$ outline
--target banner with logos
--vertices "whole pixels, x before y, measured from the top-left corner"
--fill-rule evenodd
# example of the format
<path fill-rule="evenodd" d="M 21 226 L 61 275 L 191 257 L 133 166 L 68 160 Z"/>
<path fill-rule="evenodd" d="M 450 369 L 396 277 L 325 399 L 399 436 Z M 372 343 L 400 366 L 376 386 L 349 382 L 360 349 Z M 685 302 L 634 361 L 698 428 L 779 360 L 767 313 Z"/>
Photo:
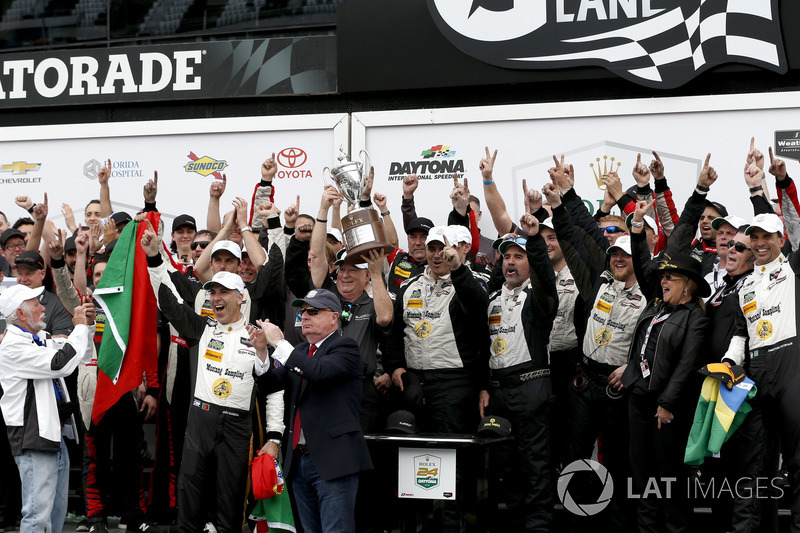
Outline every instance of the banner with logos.
<path fill-rule="evenodd" d="M 435 224 L 446 224 L 454 175 L 462 182 L 466 178 L 470 191 L 482 201 L 481 231 L 492 238 L 497 234 L 485 202 L 479 164 L 487 145 L 491 153 L 498 150 L 493 177 L 512 219 L 516 222 L 523 213 L 523 183 L 540 190 L 549 180 L 547 170 L 554 165 L 553 156 L 564 154 L 567 163 L 574 166 L 576 190 L 593 214 L 602 203 L 605 192 L 601 174 L 613 169 L 619 174 L 625 189 L 635 185 L 632 170 L 639 153 L 647 166 L 653 159 L 652 150 L 659 154 L 679 212 L 693 190 L 707 154 L 711 153 L 710 165 L 720 174 L 708 197 L 725 205 L 730 213 L 749 219 L 753 213 L 742 172 L 753 135 L 769 166 L 768 147 L 785 160 L 790 175 L 800 176 L 800 165 L 797 161 L 800 135 L 800 93 L 717 96 L 425 110 L 397 112 L 354 113 L 353 118 L 353 150 L 367 149 L 377 170 L 374 188 L 389 195 L 392 214 L 400 212 L 403 176 L 416 172 L 420 180 L 415 196 L 417 214 L 430 217 Z M 767 173 L 767 189 L 775 196 L 774 178 Z M 393 218 L 401 225 L 400 215 Z"/>
<path fill-rule="evenodd" d="M 336 69 L 335 36 L 315 36 L 314 37 L 219 41 L 112 48 L 58 50 L 43 52 L 0 54 L 0 109 L 40 106 L 188 99 L 213 99 L 241 97 L 331 93 L 336 91 Z"/>
<path fill-rule="evenodd" d="M 80 225 L 87 202 L 100 196 L 97 173 L 109 158 L 112 170 L 109 184 L 113 209 L 133 215 L 143 207 L 143 186 L 158 172 L 157 208 L 162 212 L 168 232 L 174 217 L 185 212 L 195 217 L 199 229 L 205 227 L 211 182 L 227 177 L 226 189 L 220 201 L 221 215 L 232 209 L 231 201 L 238 196 L 250 201 L 255 187 L 260 182 L 262 162 L 275 152 L 279 170 L 274 180 L 276 205 L 283 210 L 301 194 L 301 211 L 316 213 L 322 186 L 322 168 L 334 164 L 340 146 L 348 147 L 349 121 L 346 114 L 315 115 L 103 124 L 6 128 L 0 129 L 0 207 L 11 223 L 28 214 L 14 203 L 15 197 L 26 195 L 39 204 L 48 193 L 50 218 L 63 228 L 62 204 L 68 204 Z"/>

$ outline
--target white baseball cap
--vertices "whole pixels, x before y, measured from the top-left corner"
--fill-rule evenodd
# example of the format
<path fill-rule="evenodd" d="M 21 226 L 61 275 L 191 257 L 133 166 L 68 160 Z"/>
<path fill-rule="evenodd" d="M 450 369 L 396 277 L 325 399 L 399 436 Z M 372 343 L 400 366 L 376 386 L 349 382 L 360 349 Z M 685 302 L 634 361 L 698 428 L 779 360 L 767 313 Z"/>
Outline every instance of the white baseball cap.
<path fill-rule="evenodd" d="M 210 290 L 213 284 L 219 284 L 226 288 L 233 290 L 237 290 L 238 292 L 243 294 L 245 289 L 244 283 L 239 275 L 237 274 L 225 271 L 220 271 L 215 274 L 210 281 L 206 282 L 203 286 L 203 289 Z"/>
<path fill-rule="evenodd" d="M 763 213 L 754 217 L 750 223 L 750 225 L 744 233 L 749 236 L 753 228 L 759 228 L 769 233 L 777 233 L 783 236 L 784 230 L 783 225 L 779 217 L 772 213 Z"/>
<path fill-rule="evenodd" d="M 221 240 L 214 244 L 212 249 L 211 258 L 220 251 L 226 251 L 230 253 L 239 260 L 241 261 L 242 252 L 240 246 L 232 241 L 228 240 Z"/>
<path fill-rule="evenodd" d="M 654 219 L 648 215 L 643 215 L 643 222 L 654 231 L 655 235 L 658 235 L 659 233 L 658 227 Z M 633 213 L 632 213 L 626 217 L 626 227 L 630 230 L 633 219 Z"/>
<path fill-rule="evenodd" d="M 621 250 L 629 255 L 632 255 L 631 246 L 631 237 L 628 235 L 622 235 L 616 239 L 616 242 L 607 249 L 607 254 L 610 255 L 612 254 L 614 249 L 617 248 Z"/>
<path fill-rule="evenodd" d="M 548 218 L 541 222 L 540 224 L 553 230 L 555 230 L 554 225 L 553 219 L 552 217 L 548 217 Z"/>
<path fill-rule="evenodd" d="M 13 315 L 16 310 L 26 301 L 31 299 L 38 298 L 44 290 L 44 286 L 34 289 L 30 288 L 24 285 L 17 284 L 4 290 L 0 296 L 0 314 L 6 317 Z"/>
<path fill-rule="evenodd" d="M 339 243 L 343 243 L 344 242 L 340 230 L 334 227 L 329 227 L 327 230 L 327 235 L 329 235 L 335 238 Z"/>
<path fill-rule="evenodd" d="M 347 256 L 347 250 L 343 248 L 337 252 L 336 259 L 334 263 L 336 266 L 340 266 L 345 263 Z M 352 264 L 356 267 L 360 269 L 368 269 L 369 267 L 368 263 L 352 263 L 352 261 L 347 264 Z"/>
<path fill-rule="evenodd" d="M 454 226 L 436 226 L 431 228 L 426 239 L 426 245 L 427 245 L 433 242 L 440 242 L 446 245 L 445 238 L 446 237 L 450 245 L 456 245 L 459 241 L 457 233 L 453 230 Z"/>
<path fill-rule="evenodd" d="M 471 233 L 469 229 L 462 225 L 452 225 L 447 227 L 447 228 L 455 233 L 458 243 L 465 242 L 471 245 L 472 243 L 472 237 Z M 449 238 L 449 232 L 448 234 L 448 240 Z M 454 242 L 450 244 L 455 244 Z"/>
<path fill-rule="evenodd" d="M 728 216 L 715 218 L 711 223 L 712 228 L 716 231 L 718 230 L 722 223 L 727 223 L 734 227 L 738 231 L 739 228 L 747 224 L 747 222 L 743 219 L 734 215 L 730 215 Z"/>

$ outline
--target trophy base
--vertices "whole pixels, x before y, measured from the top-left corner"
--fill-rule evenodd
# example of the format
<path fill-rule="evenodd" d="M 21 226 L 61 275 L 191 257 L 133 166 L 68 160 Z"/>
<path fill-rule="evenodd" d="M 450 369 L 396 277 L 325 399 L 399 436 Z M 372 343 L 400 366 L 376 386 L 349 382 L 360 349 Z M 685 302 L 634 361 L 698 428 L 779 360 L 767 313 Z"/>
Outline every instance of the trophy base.
<path fill-rule="evenodd" d="M 347 255 L 344 264 L 354 264 L 363 263 L 362 255 L 367 256 L 371 250 L 383 250 L 387 255 L 393 252 L 395 247 L 387 242 L 383 225 L 376 210 L 369 208 L 363 208 L 352 212 L 342 218 L 342 233 L 347 251 Z"/>

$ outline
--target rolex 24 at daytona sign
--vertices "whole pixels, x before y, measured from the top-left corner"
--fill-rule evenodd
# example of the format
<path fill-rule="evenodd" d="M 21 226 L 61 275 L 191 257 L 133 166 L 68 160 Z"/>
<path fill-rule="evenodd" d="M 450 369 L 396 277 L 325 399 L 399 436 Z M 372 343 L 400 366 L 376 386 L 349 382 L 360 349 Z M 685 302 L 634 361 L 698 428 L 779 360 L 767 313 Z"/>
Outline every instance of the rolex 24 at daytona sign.
<path fill-rule="evenodd" d="M 745 63 L 784 73 L 787 69 L 778 16 L 778 0 L 427 0 L 431 14 L 438 28 L 451 43 L 465 53 L 487 63 L 513 69 L 545 69 L 587 66 L 602 66 L 622 77 L 643 85 L 659 88 L 672 88 L 682 85 L 707 69 L 725 63 Z"/>

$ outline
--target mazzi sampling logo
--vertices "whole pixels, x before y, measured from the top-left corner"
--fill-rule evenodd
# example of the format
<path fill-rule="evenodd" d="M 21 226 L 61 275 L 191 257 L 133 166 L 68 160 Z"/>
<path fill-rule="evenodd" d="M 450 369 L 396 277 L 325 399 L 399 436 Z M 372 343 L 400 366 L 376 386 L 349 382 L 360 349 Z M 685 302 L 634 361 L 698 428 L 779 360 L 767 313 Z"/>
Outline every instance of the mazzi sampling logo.
<path fill-rule="evenodd" d="M 569 464 L 562 470 L 557 483 L 557 492 L 559 499 L 566 509 L 575 515 L 584 516 L 591 516 L 599 513 L 610 503 L 614 489 L 613 480 L 606 468 L 601 464 L 589 459 L 585 460 L 577 460 Z M 575 474 L 584 472 L 594 472 L 603 487 L 596 502 L 576 502 L 568 490 L 570 482 Z"/>
<path fill-rule="evenodd" d="M 602 66 L 622 77 L 643 85 L 660 88 L 673 88 L 682 85 L 703 71 L 720 64 L 734 62 L 752 64 L 783 74 L 788 68 L 783 48 L 777 0 L 557 0 L 553 2 L 512 0 L 428 0 L 429 9 L 438 28 L 451 43 L 465 53 L 487 63 L 513 69 L 546 69 L 582 66 Z"/>
<path fill-rule="evenodd" d="M 452 179 L 454 174 L 463 177 L 464 169 L 464 163 L 462 159 L 455 159 L 456 151 L 447 146 L 441 145 L 435 145 L 430 148 L 421 151 L 420 155 L 423 159 L 418 161 L 392 162 L 390 166 L 388 181 L 401 180 L 407 175 L 416 174 L 419 179 Z"/>

